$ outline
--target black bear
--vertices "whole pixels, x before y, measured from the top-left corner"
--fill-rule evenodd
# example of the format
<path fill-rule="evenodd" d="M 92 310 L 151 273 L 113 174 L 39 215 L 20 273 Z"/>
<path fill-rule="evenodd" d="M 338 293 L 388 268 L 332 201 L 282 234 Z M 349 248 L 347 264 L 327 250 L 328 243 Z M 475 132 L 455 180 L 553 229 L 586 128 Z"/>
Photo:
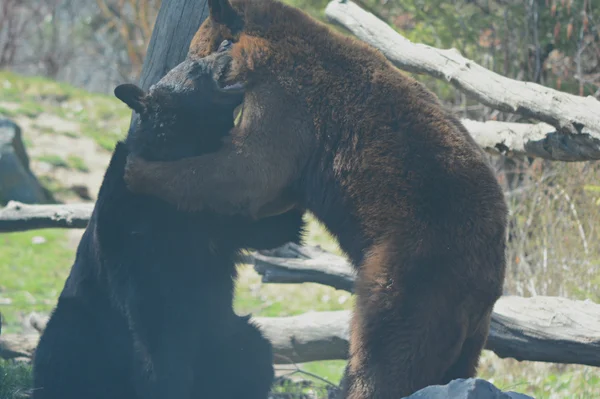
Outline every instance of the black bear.
<path fill-rule="evenodd" d="M 223 137 L 232 126 L 233 106 L 208 104 L 209 90 L 202 91 L 191 110 L 188 99 L 172 97 L 165 88 L 180 71 L 176 68 L 147 94 L 132 84 L 115 88 L 115 94 L 139 114 L 138 124 L 130 131 L 126 143 L 118 143 L 106 172 L 90 222 L 79 244 L 75 262 L 35 353 L 33 399 L 84 399 L 181 398 L 266 399 L 274 376 L 271 345 L 247 317 L 237 317 L 232 306 L 236 260 L 241 248 L 265 249 L 300 240 L 303 226 L 302 212 L 295 210 L 257 222 L 241 217 L 218 216 L 205 211 L 191 216 L 158 199 L 129 192 L 122 177 L 129 151 L 151 159 L 171 160 L 217 150 Z M 203 100 L 207 107 L 198 106 Z"/>
<path fill-rule="evenodd" d="M 357 269 L 356 302 L 352 321 L 349 359 L 341 394 L 348 399 L 400 398 L 426 386 L 474 376 L 488 333 L 492 308 L 501 294 L 505 272 L 505 240 L 507 207 L 500 187 L 484 155 L 462 124 L 442 107 L 432 92 L 394 67 L 377 49 L 335 32 L 299 10 L 273 0 L 208 0 L 211 14 L 198 31 L 188 53 L 189 69 L 210 63 L 214 80 L 224 94 L 244 95 L 242 116 L 226 145 L 215 152 L 172 162 L 157 162 L 130 155 L 125 178 L 132 191 L 154 195 L 189 211 L 211 209 L 223 214 L 263 215 L 265 204 L 279 202 L 279 209 L 271 209 L 268 215 L 296 206 L 310 211 L 330 230 Z M 198 83 L 207 77 L 186 76 Z"/>

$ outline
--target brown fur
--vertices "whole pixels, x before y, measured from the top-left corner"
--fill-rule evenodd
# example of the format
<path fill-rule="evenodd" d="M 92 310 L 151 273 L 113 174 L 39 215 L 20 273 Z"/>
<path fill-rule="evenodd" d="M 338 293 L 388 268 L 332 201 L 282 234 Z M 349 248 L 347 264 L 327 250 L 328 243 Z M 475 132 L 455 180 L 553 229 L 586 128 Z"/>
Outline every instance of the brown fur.
<path fill-rule="evenodd" d="M 226 93 L 228 84 L 243 83 L 245 87 L 244 109 L 240 124 L 231 131 L 231 141 L 218 152 L 173 162 L 150 162 L 131 158 L 126 178 L 132 189 L 158 196 L 191 211 L 207 207 L 226 214 L 242 213 L 260 217 L 266 204 L 277 204 L 283 211 L 296 204 L 313 212 L 337 239 L 358 270 L 356 307 L 352 322 L 350 359 L 343 382 L 343 398 L 401 398 L 427 385 L 448 383 L 453 378 L 473 376 L 488 333 L 491 310 L 502 291 L 505 268 L 505 230 L 507 210 L 500 188 L 481 151 L 460 122 L 441 107 L 435 96 L 419 83 L 399 72 L 376 50 L 356 40 L 335 33 L 302 12 L 272 0 L 223 0 L 209 0 L 212 16 L 201 27 L 191 47 L 188 62 L 206 62 L 199 58 L 215 52 L 224 38 L 235 41 L 230 50 L 219 52 L 213 69 L 217 83 Z"/>

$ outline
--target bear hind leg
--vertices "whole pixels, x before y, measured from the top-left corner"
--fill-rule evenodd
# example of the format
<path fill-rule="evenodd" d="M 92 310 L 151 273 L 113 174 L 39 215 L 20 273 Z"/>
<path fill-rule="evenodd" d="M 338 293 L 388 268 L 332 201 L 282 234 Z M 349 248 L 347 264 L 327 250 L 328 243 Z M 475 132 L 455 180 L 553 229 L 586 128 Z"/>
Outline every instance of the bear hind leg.
<path fill-rule="evenodd" d="M 477 372 L 480 356 L 488 337 L 492 310 L 490 309 L 475 332 L 464 341 L 459 358 L 446 372 L 443 383 L 444 385 L 455 379 L 460 378 L 468 378 L 475 377 Z"/>
<path fill-rule="evenodd" d="M 444 294 L 447 288 L 434 284 L 427 286 L 405 283 L 402 288 L 384 288 L 380 285 L 371 290 L 360 292 L 353 317 L 351 329 L 350 358 L 342 389 L 341 399 L 384 399 L 401 398 L 429 385 L 443 384 L 449 369 L 459 361 L 468 332 L 468 311 L 463 305 Z M 403 292 L 402 298 L 397 297 Z"/>

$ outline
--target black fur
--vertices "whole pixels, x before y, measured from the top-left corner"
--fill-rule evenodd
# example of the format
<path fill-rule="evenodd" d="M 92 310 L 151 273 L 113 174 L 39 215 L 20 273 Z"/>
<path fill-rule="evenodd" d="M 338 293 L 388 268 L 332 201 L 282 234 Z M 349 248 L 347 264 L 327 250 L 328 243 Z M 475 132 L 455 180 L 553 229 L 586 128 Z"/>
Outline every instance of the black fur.
<path fill-rule="evenodd" d="M 126 187 L 123 177 L 127 154 L 134 152 L 150 159 L 174 159 L 214 151 L 233 123 L 232 109 L 195 106 L 191 113 L 180 99 L 175 101 L 159 85 L 146 96 L 136 96 L 135 107 L 144 111 L 125 143 L 118 143 L 106 172 L 92 217 L 78 247 L 76 259 L 54 311 L 40 340 L 34 359 L 34 399 L 92 399 L 175 398 L 266 399 L 273 377 L 271 345 L 254 326 L 233 312 L 232 305 L 236 260 L 241 248 L 272 248 L 289 241 L 300 242 L 303 227 L 302 211 L 295 210 L 255 222 L 240 218 L 225 217 L 205 212 L 195 214 L 183 213 L 156 198 L 133 194 Z M 130 98 L 122 90 L 119 97 Z"/>

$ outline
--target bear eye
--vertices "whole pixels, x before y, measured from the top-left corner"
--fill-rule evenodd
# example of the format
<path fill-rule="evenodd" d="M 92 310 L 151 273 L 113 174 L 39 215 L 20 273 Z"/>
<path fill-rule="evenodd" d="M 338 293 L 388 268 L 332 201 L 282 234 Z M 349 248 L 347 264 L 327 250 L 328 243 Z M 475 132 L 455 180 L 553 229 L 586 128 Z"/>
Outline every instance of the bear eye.
<path fill-rule="evenodd" d="M 233 44 L 231 40 L 227 40 L 227 39 L 222 41 L 217 50 L 217 52 L 220 52 L 228 50 L 231 46 Z"/>

